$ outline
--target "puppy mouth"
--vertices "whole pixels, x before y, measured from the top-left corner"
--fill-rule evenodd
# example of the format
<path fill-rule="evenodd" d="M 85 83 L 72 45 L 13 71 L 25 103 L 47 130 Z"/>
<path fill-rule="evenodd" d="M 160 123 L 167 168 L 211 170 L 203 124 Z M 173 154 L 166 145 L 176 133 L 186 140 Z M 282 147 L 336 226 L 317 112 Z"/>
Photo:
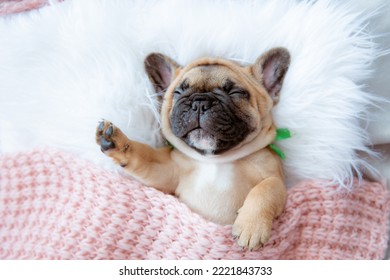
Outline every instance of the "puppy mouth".
<path fill-rule="evenodd" d="M 217 155 L 221 154 L 226 151 L 231 149 L 236 145 L 229 141 L 225 141 L 219 138 L 208 131 L 200 127 L 198 127 L 188 132 L 188 133 L 181 138 L 186 144 L 195 150 L 199 153 L 203 155 Z"/>
<path fill-rule="evenodd" d="M 190 146 L 195 149 L 199 152 L 203 154 L 215 154 L 215 153 L 217 149 L 217 141 L 216 137 L 207 132 L 203 129 L 199 127 L 194 129 L 189 132 L 183 137 L 186 143 Z"/>

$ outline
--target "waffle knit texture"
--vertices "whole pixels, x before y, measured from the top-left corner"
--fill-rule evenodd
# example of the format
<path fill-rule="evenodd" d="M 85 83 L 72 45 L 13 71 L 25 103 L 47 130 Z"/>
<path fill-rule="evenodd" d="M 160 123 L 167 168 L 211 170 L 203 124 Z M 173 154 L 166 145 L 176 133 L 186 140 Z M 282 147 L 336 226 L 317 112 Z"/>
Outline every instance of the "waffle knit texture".
<path fill-rule="evenodd" d="M 12 0 L 10 1 L 0 1 L 0 15 L 19 13 L 31 10 L 40 8 L 46 5 L 48 1 L 46 0 Z M 58 2 L 56 1 L 51 1 L 54 2 Z"/>
<path fill-rule="evenodd" d="M 231 236 L 231 226 L 222 226 L 209 222 L 191 211 L 174 197 L 142 185 L 134 180 L 106 170 L 72 155 L 52 149 L 40 150 L 0 156 L 0 259 L 7 259 L 379 259 L 383 258 L 388 238 L 390 199 L 388 191 L 383 184 L 365 182 L 351 191 L 341 190 L 336 187 L 320 187 L 313 181 L 303 182 L 289 189 L 286 209 L 274 224 L 271 239 L 263 248 L 250 252 L 237 246 Z"/>

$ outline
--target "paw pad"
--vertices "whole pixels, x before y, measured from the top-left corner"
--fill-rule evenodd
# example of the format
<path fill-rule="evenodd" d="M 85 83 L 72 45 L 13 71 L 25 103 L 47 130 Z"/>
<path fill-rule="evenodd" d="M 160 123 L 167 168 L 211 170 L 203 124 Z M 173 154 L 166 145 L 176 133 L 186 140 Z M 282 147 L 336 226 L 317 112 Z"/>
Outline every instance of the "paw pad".
<path fill-rule="evenodd" d="M 100 122 L 97 128 L 97 133 L 96 138 L 97 136 L 96 142 L 100 145 L 102 153 L 103 152 L 115 148 L 115 144 L 113 141 L 112 137 L 114 133 L 114 128 L 111 122 L 103 121 L 101 122 Z"/>

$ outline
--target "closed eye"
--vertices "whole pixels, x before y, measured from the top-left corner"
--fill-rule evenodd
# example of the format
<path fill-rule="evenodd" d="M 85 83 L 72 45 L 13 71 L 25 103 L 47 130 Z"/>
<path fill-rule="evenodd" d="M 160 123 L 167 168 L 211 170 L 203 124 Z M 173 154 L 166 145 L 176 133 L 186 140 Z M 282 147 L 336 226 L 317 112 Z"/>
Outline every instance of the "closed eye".
<path fill-rule="evenodd" d="M 248 91 L 245 90 L 240 88 L 239 89 L 235 88 L 237 89 L 232 89 L 228 94 L 230 95 L 228 96 L 244 97 L 249 97 L 249 95 Z"/>
<path fill-rule="evenodd" d="M 221 89 L 230 96 L 241 97 L 248 97 L 249 95 L 249 94 L 245 89 L 241 87 L 231 80 L 227 78 L 223 84 Z"/>

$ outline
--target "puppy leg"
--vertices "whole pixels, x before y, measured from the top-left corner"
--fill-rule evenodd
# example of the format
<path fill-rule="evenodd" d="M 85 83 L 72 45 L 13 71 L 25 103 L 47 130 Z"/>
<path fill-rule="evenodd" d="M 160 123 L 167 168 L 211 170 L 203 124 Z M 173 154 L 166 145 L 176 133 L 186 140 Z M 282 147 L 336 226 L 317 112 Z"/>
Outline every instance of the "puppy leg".
<path fill-rule="evenodd" d="M 125 169 L 125 171 L 143 183 L 150 186 L 165 192 L 173 193 L 175 191 L 178 181 L 176 167 L 170 157 L 171 149 L 169 148 L 165 148 L 155 149 L 147 145 L 134 141 L 128 139 L 121 130 L 108 121 L 102 121 L 98 126 L 96 132 L 96 141 L 104 153 Z"/>
<path fill-rule="evenodd" d="M 238 238 L 238 244 L 243 247 L 250 249 L 254 249 L 265 244 L 268 240 L 270 236 L 273 221 L 283 211 L 287 195 L 287 191 L 283 182 L 280 178 L 275 177 L 271 177 L 264 180 L 253 188 L 248 195 L 239 211 L 232 230 L 233 235 Z"/>

